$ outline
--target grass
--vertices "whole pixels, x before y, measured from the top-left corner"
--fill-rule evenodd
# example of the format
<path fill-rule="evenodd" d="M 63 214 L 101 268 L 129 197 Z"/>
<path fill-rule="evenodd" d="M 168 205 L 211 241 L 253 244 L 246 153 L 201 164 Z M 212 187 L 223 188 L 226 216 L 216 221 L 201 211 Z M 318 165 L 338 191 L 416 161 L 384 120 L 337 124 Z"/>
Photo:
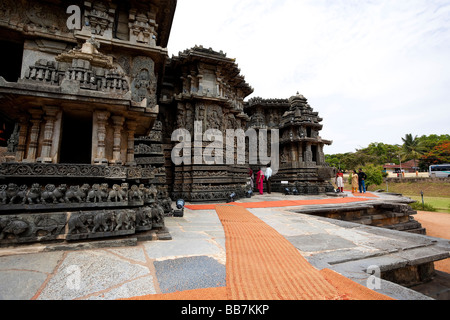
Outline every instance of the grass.
<path fill-rule="evenodd" d="M 405 182 L 401 183 L 389 183 L 388 186 L 389 192 L 400 193 L 406 196 L 420 196 L 422 190 L 426 198 L 430 197 L 433 198 L 446 198 L 450 199 L 450 183 L 428 182 Z M 386 190 L 386 183 L 376 186 L 371 186 L 370 189 L 373 190 L 381 189 Z"/>
<path fill-rule="evenodd" d="M 450 213 L 450 198 L 436 197 L 428 197 L 424 196 L 424 201 L 425 205 L 428 205 L 437 210 L 435 211 Z M 415 210 L 422 210 L 422 201 L 421 196 L 408 196 L 412 199 L 415 200 L 419 202 L 418 208 L 415 208 Z M 429 210 L 424 210 L 427 211 Z"/>
<path fill-rule="evenodd" d="M 418 201 L 417 208 L 414 210 L 422 210 L 422 203 L 421 192 L 424 192 L 425 211 L 434 209 L 439 212 L 450 213 L 450 183 L 434 182 L 403 182 L 401 183 L 388 183 L 388 186 L 384 183 L 380 185 L 375 185 L 369 186 L 368 190 L 373 191 L 381 189 L 386 191 L 387 187 L 389 192 L 395 193 L 399 193 L 412 199 Z M 351 186 L 346 183 L 345 186 L 346 190 L 351 190 Z"/>
<path fill-rule="evenodd" d="M 420 201 L 418 201 L 411 204 L 410 205 L 414 210 L 419 211 L 436 212 L 441 211 L 443 210 L 438 210 L 438 209 L 428 203 L 423 203 Z"/>

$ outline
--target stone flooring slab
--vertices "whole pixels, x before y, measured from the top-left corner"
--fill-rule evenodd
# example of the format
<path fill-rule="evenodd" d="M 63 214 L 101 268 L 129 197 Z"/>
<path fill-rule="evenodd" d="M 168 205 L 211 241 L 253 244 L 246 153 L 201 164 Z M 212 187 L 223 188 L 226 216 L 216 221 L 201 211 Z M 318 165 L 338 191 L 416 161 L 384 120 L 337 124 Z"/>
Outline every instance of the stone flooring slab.
<path fill-rule="evenodd" d="M 188 258 L 183 258 L 170 260 L 158 261 L 154 263 L 156 271 L 156 275 L 159 282 L 159 286 L 162 293 L 171 293 L 179 291 L 208 288 L 222 287 L 226 285 L 226 275 L 225 266 L 214 259 L 209 257 L 190 257 Z"/>
<path fill-rule="evenodd" d="M 295 247 L 301 251 L 306 252 L 317 252 L 325 250 L 336 250 L 340 249 L 353 248 L 357 246 L 352 242 L 337 236 L 325 234 L 314 234 L 312 235 L 307 235 L 286 237 L 286 239 L 292 243 Z"/>
<path fill-rule="evenodd" d="M 39 300 L 65 300 L 83 298 L 88 297 L 99 292 L 106 291 L 111 288 L 116 289 L 131 280 L 141 277 L 149 275 L 150 270 L 144 266 L 137 264 L 133 264 L 103 250 L 96 250 L 92 251 L 69 252 L 63 262 L 38 297 Z"/>
<path fill-rule="evenodd" d="M 0 300 L 31 300 L 35 294 L 44 283 L 48 276 L 47 274 L 33 271 L 8 270 L 0 272 Z"/>

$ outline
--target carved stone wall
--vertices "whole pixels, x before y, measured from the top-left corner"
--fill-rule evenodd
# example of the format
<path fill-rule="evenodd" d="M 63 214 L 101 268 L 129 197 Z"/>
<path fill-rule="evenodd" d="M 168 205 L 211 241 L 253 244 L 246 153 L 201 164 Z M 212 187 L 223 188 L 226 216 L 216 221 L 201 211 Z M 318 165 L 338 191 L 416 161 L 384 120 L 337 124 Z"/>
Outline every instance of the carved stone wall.
<path fill-rule="evenodd" d="M 287 186 L 291 191 L 295 187 L 300 194 L 322 194 L 334 190 L 329 181 L 334 174 L 334 169 L 326 166 L 323 147 L 333 142 L 323 139 L 318 135 L 323 126 L 319 123 L 323 120 L 313 110 L 302 95 L 298 94 L 288 99 L 271 99 L 253 98 L 246 104 L 245 111 L 251 117 L 247 127 L 255 129 L 279 129 L 280 143 L 280 167 L 278 172 L 272 179 L 272 189 L 284 193 Z M 256 166 L 254 170 L 259 170 Z"/>
<path fill-rule="evenodd" d="M 136 209 L 115 209 L 61 212 L 21 214 L 11 214 L 4 216 L 0 216 L 0 246 L 47 241 L 66 241 L 88 239 L 95 239 L 130 235 L 140 232 L 160 229 L 164 229 L 164 210 L 159 204 L 143 207 Z"/>
<path fill-rule="evenodd" d="M 161 102 L 165 105 L 164 110 L 170 110 L 174 117 L 172 130 L 179 129 L 186 130 L 191 136 L 191 149 L 192 159 L 191 163 L 184 163 L 173 168 L 173 178 L 172 199 L 182 198 L 188 201 L 226 201 L 232 192 L 244 195 L 247 179 L 247 166 L 236 161 L 232 164 L 226 162 L 226 129 L 240 129 L 245 130 L 249 117 L 243 113 L 243 101 L 253 90 L 239 74 L 239 70 L 233 59 L 226 58 L 226 54 L 198 46 L 186 50 L 172 60 L 167 70 L 166 78 L 173 79 L 173 86 L 169 88 L 161 88 L 166 98 Z M 209 157 L 202 152 L 215 141 L 207 132 L 215 132 L 222 142 Z M 172 96 L 172 100 L 168 98 L 168 94 Z"/>

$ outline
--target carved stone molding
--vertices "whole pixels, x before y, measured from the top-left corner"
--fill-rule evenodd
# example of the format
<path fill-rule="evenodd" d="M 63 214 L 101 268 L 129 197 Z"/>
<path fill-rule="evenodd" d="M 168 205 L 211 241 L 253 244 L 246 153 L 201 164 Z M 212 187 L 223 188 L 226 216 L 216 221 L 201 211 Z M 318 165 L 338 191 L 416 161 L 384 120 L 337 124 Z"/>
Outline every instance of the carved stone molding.
<path fill-rule="evenodd" d="M 90 165 L 72 164 L 50 164 L 28 163 L 2 163 L 0 167 L 0 174 L 6 177 L 65 177 L 63 176 L 76 177 L 103 178 L 119 179 L 127 178 L 127 167 L 117 166 Z"/>

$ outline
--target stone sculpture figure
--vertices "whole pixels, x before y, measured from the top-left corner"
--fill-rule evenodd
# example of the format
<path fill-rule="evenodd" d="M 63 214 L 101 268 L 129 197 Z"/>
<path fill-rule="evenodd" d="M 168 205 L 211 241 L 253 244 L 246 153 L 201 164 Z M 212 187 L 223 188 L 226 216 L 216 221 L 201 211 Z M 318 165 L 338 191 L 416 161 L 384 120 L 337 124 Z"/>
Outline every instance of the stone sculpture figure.
<path fill-rule="evenodd" d="M 104 183 L 100 185 L 100 198 L 102 202 L 103 202 L 107 201 L 108 195 L 108 190 L 109 188 L 107 183 Z"/>
<path fill-rule="evenodd" d="M 1 218 L 0 221 L 0 240 L 2 240 L 10 234 L 16 237 L 17 237 L 27 231 L 29 227 L 27 223 L 23 221 L 6 218 L 6 219 Z"/>
<path fill-rule="evenodd" d="M 147 226 L 151 228 L 152 224 L 152 211 L 150 207 L 143 207 L 136 211 L 136 227 L 142 227 Z"/>
<path fill-rule="evenodd" d="M 86 198 L 86 202 L 91 202 L 92 198 L 94 203 L 100 202 L 102 201 L 102 197 L 101 193 L 100 186 L 99 184 L 94 184 L 91 189 L 88 193 Z"/>
<path fill-rule="evenodd" d="M 66 203 L 71 203 L 72 199 L 74 199 L 80 203 L 86 200 L 86 194 L 89 189 L 89 185 L 85 184 L 80 187 L 81 186 L 72 186 L 66 191 L 65 198 L 64 198 Z"/>
<path fill-rule="evenodd" d="M 0 199 L 2 200 L 2 204 L 13 204 L 15 203 L 17 199 L 24 201 L 26 199 L 27 187 L 26 185 L 22 185 L 19 189 L 17 185 L 13 183 L 9 183 L 8 185 L 4 185 L 0 186 Z"/>
<path fill-rule="evenodd" d="M 149 200 L 151 199 L 150 194 L 150 190 L 143 185 L 145 184 L 140 184 L 139 186 L 139 190 L 142 195 L 142 198 L 144 201 Z"/>
<path fill-rule="evenodd" d="M 152 205 L 152 217 L 154 222 L 157 223 L 161 223 L 163 220 L 164 210 L 162 206 L 160 204 L 156 203 Z"/>
<path fill-rule="evenodd" d="M 122 198 L 125 200 L 123 201 L 128 201 L 128 192 L 129 184 L 127 183 L 122 183 L 121 186 L 120 191 L 119 191 L 122 196 Z"/>
<path fill-rule="evenodd" d="M 46 215 L 40 215 L 42 216 L 37 216 L 34 220 L 34 226 L 31 227 L 32 230 L 34 235 L 39 236 L 56 235 L 60 234 L 63 228 L 64 228 L 64 224 L 59 223 L 55 220 Z"/>
<path fill-rule="evenodd" d="M 157 200 L 158 191 L 154 184 L 152 184 L 149 189 L 149 194 L 151 199 L 155 201 Z"/>
<path fill-rule="evenodd" d="M 87 233 L 89 232 L 88 223 L 88 217 L 87 215 L 82 213 L 82 212 L 72 214 L 68 222 L 68 228 L 69 226 L 68 234 L 79 233 Z"/>
<path fill-rule="evenodd" d="M 137 185 L 133 185 L 129 191 L 128 192 L 128 199 L 132 201 L 134 200 L 141 201 L 142 201 L 142 195 Z"/>
<path fill-rule="evenodd" d="M 36 184 L 33 184 L 29 191 L 28 191 L 26 196 L 26 200 L 28 203 L 29 204 L 35 204 L 39 202 L 41 197 L 41 188 L 40 184 L 34 183 Z"/>
<path fill-rule="evenodd" d="M 116 184 L 114 184 L 111 191 L 110 190 L 108 196 L 107 200 L 108 202 L 112 202 L 113 199 L 116 202 L 120 202 L 124 200 L 122 195 L 120 186 Z"/>
<path fill-rule="evenodd" d="M 47 184 L 45 188 L 41 195 L 41 202 L 42 204 L 46 204 L 48 200 L 52 201 L 55 204 L 59 203 L 63 203 L 64 201 L 65 192 L 67 191 L 67 187 L 64 183 L 58 187 L 57 187 L 53 184 Z"/>
<path fill-rule="evenodd" d="M 122 210 L 115 213 L 115 218 L 116 226 L 114 230 L 115 231 L 119 231 L 120 229 L 125 230 L 129 230 L 133 228 L 136 220 L 136 218 L 134 214 L 134 211 L 130 210 Z"/>
<path fill-rule="evenodd" d="M 114 213 L 109 211 L 105 211 L 96 214 L 93 219 L 94 225 L 94 226 L 91 232 L 94 233 L 98 231 L 96 230 L 104 231 L 102 232 L 112 231 L 115 220 Z"/>

